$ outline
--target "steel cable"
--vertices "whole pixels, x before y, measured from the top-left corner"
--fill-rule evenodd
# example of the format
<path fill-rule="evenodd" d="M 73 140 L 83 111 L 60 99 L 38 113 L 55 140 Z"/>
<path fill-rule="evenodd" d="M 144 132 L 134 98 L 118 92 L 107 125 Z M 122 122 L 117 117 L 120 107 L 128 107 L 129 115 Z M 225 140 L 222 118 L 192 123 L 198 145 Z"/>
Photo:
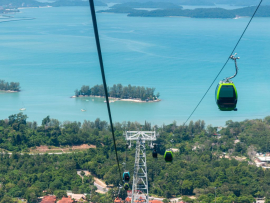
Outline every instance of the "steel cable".
<path fill-rule="evenodd" d="M 231 55 L 233 55 L 234 52 L 241 40 L 246 31 L 255 15 L 261 4 L 263 0 L 261 0 L 253 14 L 251 18 L 243 32 L 236 44 L 230 55 L 225 63 L 213 81 L 201 99 L 188 118 L 185 122 L 184 125 L 185 126 L 186 124 L 197 109 L 198 107 L 201 103 L 209 91 L 211 87 L 212 87 L 216 80 L 223 70 L 227 64 L 229 60 Z"/>
<path fill-rule="evenodd" d="M 99 60 L 101 72 L 103 83 L 105 94 L 107 107 L 110 123 L 112 134 L 114 144 L 114 148 L 116 156 L 116 159 L 118 167 L 120 178 L 120 183 L 122 179 L 121 172 L 118 155 L 116 145 L 116 141 L 115 137 L 114 130 L 111 113 L 108 95 L 108 93 L 105 75 L 104 67 L 103 62 L 101 49 L 99 37 L 97 24 L 96 17 L 95 9 L 93 0 L 89 0 L 90 7 L 93 25 L 96 43 Z"/>

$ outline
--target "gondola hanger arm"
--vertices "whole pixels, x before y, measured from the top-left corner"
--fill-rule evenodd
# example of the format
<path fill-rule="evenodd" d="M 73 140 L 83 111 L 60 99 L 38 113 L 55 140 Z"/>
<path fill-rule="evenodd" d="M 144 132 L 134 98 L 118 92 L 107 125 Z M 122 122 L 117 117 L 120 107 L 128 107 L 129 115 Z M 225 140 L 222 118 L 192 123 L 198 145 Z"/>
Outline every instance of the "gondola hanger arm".
<path fill-rule="evenodd" d="M 237 60 L 241 58 L 240 57 L 236 57 L 237 53 L 235 53 L 235 54 L 230 56 L 230 59 L 234 60 L 235 64 L 235 67 L 236 71 L 234 75 L 225 79 L 225 82 L 230 82 L 230 79 L 234 78 L 234 76 L 235 78 L 237 74 L 239 69 L 238 68 L 237 64 Z"/>

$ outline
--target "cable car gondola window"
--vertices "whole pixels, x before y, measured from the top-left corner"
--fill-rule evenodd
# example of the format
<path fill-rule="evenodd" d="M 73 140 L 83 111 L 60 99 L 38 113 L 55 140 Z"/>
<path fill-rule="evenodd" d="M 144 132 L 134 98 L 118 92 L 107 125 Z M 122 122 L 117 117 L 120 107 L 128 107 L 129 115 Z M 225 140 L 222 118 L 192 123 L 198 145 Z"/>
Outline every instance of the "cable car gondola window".
<path fill-rule="evenodd" d="M 235 97 L 235 93 L 234 89 L 232 85 L 225 85 L 221 87 L 220 93 L 220 97 L 223 98 L 231 98 Z"/>

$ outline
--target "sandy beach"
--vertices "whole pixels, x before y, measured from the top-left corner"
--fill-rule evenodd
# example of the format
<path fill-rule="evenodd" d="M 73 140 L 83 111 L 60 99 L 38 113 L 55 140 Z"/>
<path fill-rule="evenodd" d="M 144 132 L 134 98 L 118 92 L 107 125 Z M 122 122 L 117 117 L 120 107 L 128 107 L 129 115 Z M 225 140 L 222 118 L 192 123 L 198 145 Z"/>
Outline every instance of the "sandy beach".
<path fill-rule="evenodd" d="M 0 90 L 0 92 L 7 93 L 16 93 L 20 91 L 16 91 L 6 90 Z"/>
<path fill-rule="evenodd" d="M 133 102 L 140 103 L 159 102 L 162 100 L 160 99 L 154 100 L 142 101 L 142 100 L 138 98 L 136 99 L 137 98 L 131 99 L 123 99 L 119 98 L 109 97 L 110 103 L 112 102 L 119 101 Z M 97 97 L 106 99 L 105 98 L 104 96 L 92 96 L 94 95 L 88 96 L 80 95 L 77 97 Z M 72 96 L 69 98 L 77 98 L 76 96 Z"/>

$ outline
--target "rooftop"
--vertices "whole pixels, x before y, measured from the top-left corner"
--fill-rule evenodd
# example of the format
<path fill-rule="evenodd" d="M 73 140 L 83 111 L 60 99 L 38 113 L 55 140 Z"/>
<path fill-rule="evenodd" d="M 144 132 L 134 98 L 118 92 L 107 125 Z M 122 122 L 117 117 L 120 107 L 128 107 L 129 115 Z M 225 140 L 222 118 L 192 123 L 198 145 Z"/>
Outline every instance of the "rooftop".
<path fill-rule="evenodd" d="M 114 200 L 115 203 L 119 203 L 123 200 L 122 199 L 118 197 Z"/>
<path fill-rule="evenodd" d="M 149 203 L 164 203 L 162 201 L 156 200 L 153 200 L 149 201 Z"/>
<path fill-rule="evenodd" d="M 261 156 L 257 157 L 259 160 L 263 162 L 270 161 L 270 156 Z"/>
<path fill-rule="evenodd" d="M 69 197 L 63 197 L 62 199 L 57 202 L 59 203 L 74 203 L 74 201 Z"/>
<path fill-rule="evenodd" d="M 52 195 L 47 195 L 49 196 L 44 196 L 41 202 L 42 203 L 56 203 L 56 196 Z"/>

